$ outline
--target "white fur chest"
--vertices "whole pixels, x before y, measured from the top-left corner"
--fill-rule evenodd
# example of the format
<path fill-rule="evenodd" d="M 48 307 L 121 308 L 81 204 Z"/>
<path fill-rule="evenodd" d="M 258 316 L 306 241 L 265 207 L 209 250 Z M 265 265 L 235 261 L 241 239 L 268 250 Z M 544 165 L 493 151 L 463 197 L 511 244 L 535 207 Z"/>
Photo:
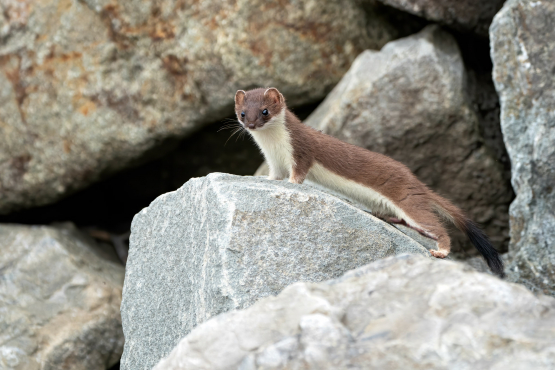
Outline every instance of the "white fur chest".
<path fill-rule="evenodd" d="M 290 133 L 286 127 L 285 122 L 285 111 L 271 119 L 261 130 L 249 131 L 262 152 L 270 168 L 270 179 L 281 179 L 289 176 L 291 172 L 293 164 L 293 149 L 291 143 Z"/>

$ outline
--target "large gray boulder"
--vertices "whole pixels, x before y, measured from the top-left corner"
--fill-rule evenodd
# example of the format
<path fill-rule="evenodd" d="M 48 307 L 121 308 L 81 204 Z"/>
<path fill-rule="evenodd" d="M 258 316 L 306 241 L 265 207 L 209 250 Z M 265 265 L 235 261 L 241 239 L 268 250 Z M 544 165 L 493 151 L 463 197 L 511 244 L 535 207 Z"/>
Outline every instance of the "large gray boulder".
<path fill-rule="evenodd" d="M 521 286 L 504 282 L 495 277 L 476 272 L 462 264 L 449 261 L 436 262 L 417 256 L 400 256 L 382 260 L 349 272 L 340 278 L 319 284 L 297 283 L 285 289 L 279 296 L 263 299 L 248 309 L 223 314 L 195 328 L 154 370 L 309 369 L 386 369 L 390 370 L 423 369 L 437 370 L 456 369 L 462 370 L 521 369 L 547 370 L 555 368 L 555 298 L 536 296 Z"/>
<path fill-rule="evenodd" d="M 505 0 L 378 0 L 385 4 L 435 22 L 441 23 L 463 31 L 471 31 L 483 36 L 487 36 L 489 26 L 495 14 L 502 6 Z"/>
<path fill-rule="evenodd" d="M 355 61 L 348 72 L 323 102 L 306 120 L 306 124 L 345 141 L 389 156 L 405 164 L 417 175 L 419 179 L 466 211 L 471 218 L 483 225 L 485 231 L 498 249 L 503 249 L 508 242 L 508 208 L 513 195 L 502 165 L 495 160 L 496 156 L 484 142 L 478 123 L 478 117 L 467 96 L 465 67 L 457 45 L 453 37 L 436 26 L 430 26 L 415 35 L 388 43 L 380 52 L 366 50 Z M 452 233 L 453 248 L 456 255 L 463 257 L 475 254 L 475 250 L 461 233 Z"/>
<path fill-rule="evenodd" d="M 123 350 L 124 337 L 121 326 L 120 306 L 124 272 L 123 266 L 106 258 L 91 242 L 85 239 L 74 230 L 66 228 L 34 227 L 15 225 L 0 225 L 0 370 L 105 370 L 118 361 Z"/>
<path fill-rule="evenodd" d="M 492 59 L 494 64 L 493 77 L 501 102 L 501 121 L 504 138 L 512 166 L 512 183 L 517 197 L 510 207 L 511 229 L 510 255 L 513 261 L 508 270 L 509 278 L 524 284 L 532 289 L 555 295 L 555 109 L 555 1 L 521 1 L 509 0 L 495 17 L 490 30 Z"/>
<path fill-rule="evenodd" d="M 23 208 L 50 203 L 107 175 L 152 154 L 152 150 L 168 139 L 189 135 L 204 124 L 214 122 L 231 114 L 236 89 L 260 86 L 277 86 L 297 105 L 321 99 L 340 79 L 356 56 L 365 48 L 379 48 L 398 34 L 387 20 L 355 0 L 303 0 L 292 2 L 257 0 L 233 2 L 215 0 L 191 1 L 93 0 L 73 1 L 57 0 L 33 1 L 0 1 L 0 214 Z"/>
<path fill-rule="evenodd" d="M 333 196 L 306 185 L 296 185 L 283 181 L 272 181 L 260 178 L 235 176 L 224 174 L 212 174 L 203 178 L 192 179 L 176 191 L 160 196 L 149 206 L 136 215 L 133 221 L 121 312 L 126 342 L 121 367 L 126 370 L 149 370 L 175 347 L 179 340 L 199 324 L 216 315 L 226 311 L 248 307 L 261 298 L 278 294 L 287 286 L 298 281 L 318 282 L 337 277 L 351 269 L 385 257 L 402 253 L 412 253 L 429 257 L 428 250 L 392 226 Z"/>

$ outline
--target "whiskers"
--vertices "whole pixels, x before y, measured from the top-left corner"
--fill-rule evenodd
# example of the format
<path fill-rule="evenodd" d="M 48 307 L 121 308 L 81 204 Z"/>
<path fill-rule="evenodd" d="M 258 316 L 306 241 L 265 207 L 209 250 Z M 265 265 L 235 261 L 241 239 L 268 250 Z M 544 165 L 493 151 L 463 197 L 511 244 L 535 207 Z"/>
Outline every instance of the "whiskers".
<path fill-rule="evenodd" d="M 246 130 L 241 123 L 236 120 L 230 119 L 225 119 L 224 122 L 228 122 L 227 123 L 220 127 L 217 132 L 221 131 L 222 130 L 233 129 L 233 131 L 230 136 L 226 141 L 224 145 L 225 146 L 230 139 L 236 134 L 239 133 L 239 134 L 236 138 L 236 142 L 238 141 L 237 140 L 245 135 L 247 131 Z"/>

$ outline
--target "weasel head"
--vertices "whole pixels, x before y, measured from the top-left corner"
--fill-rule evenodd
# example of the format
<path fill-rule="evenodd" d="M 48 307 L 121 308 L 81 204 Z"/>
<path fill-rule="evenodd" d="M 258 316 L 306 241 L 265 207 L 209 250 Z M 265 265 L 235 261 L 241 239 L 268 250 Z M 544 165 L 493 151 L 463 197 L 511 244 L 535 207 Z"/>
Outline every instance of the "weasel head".
<path fill-rule="evenodd" d="M 258 88 L 248 91 L 238 90 L 235 97 L 235 110 L 237 118 L 242 125 L 251 132 L 265 130 L 277 124 L 284 124 L 285 100 L 282 94 L 275 88 Z"/>

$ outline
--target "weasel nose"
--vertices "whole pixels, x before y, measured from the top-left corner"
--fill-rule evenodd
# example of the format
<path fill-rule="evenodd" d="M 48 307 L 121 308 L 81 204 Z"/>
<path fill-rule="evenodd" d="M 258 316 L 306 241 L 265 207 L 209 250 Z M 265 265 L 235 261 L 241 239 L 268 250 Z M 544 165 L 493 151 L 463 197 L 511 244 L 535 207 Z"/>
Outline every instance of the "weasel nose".
<path fill-rule="evenodd" d="M 250 124 L 247 126 L 251 129 L 255 129 L 255 125 L 251 123 L 252 124 Z"/>

